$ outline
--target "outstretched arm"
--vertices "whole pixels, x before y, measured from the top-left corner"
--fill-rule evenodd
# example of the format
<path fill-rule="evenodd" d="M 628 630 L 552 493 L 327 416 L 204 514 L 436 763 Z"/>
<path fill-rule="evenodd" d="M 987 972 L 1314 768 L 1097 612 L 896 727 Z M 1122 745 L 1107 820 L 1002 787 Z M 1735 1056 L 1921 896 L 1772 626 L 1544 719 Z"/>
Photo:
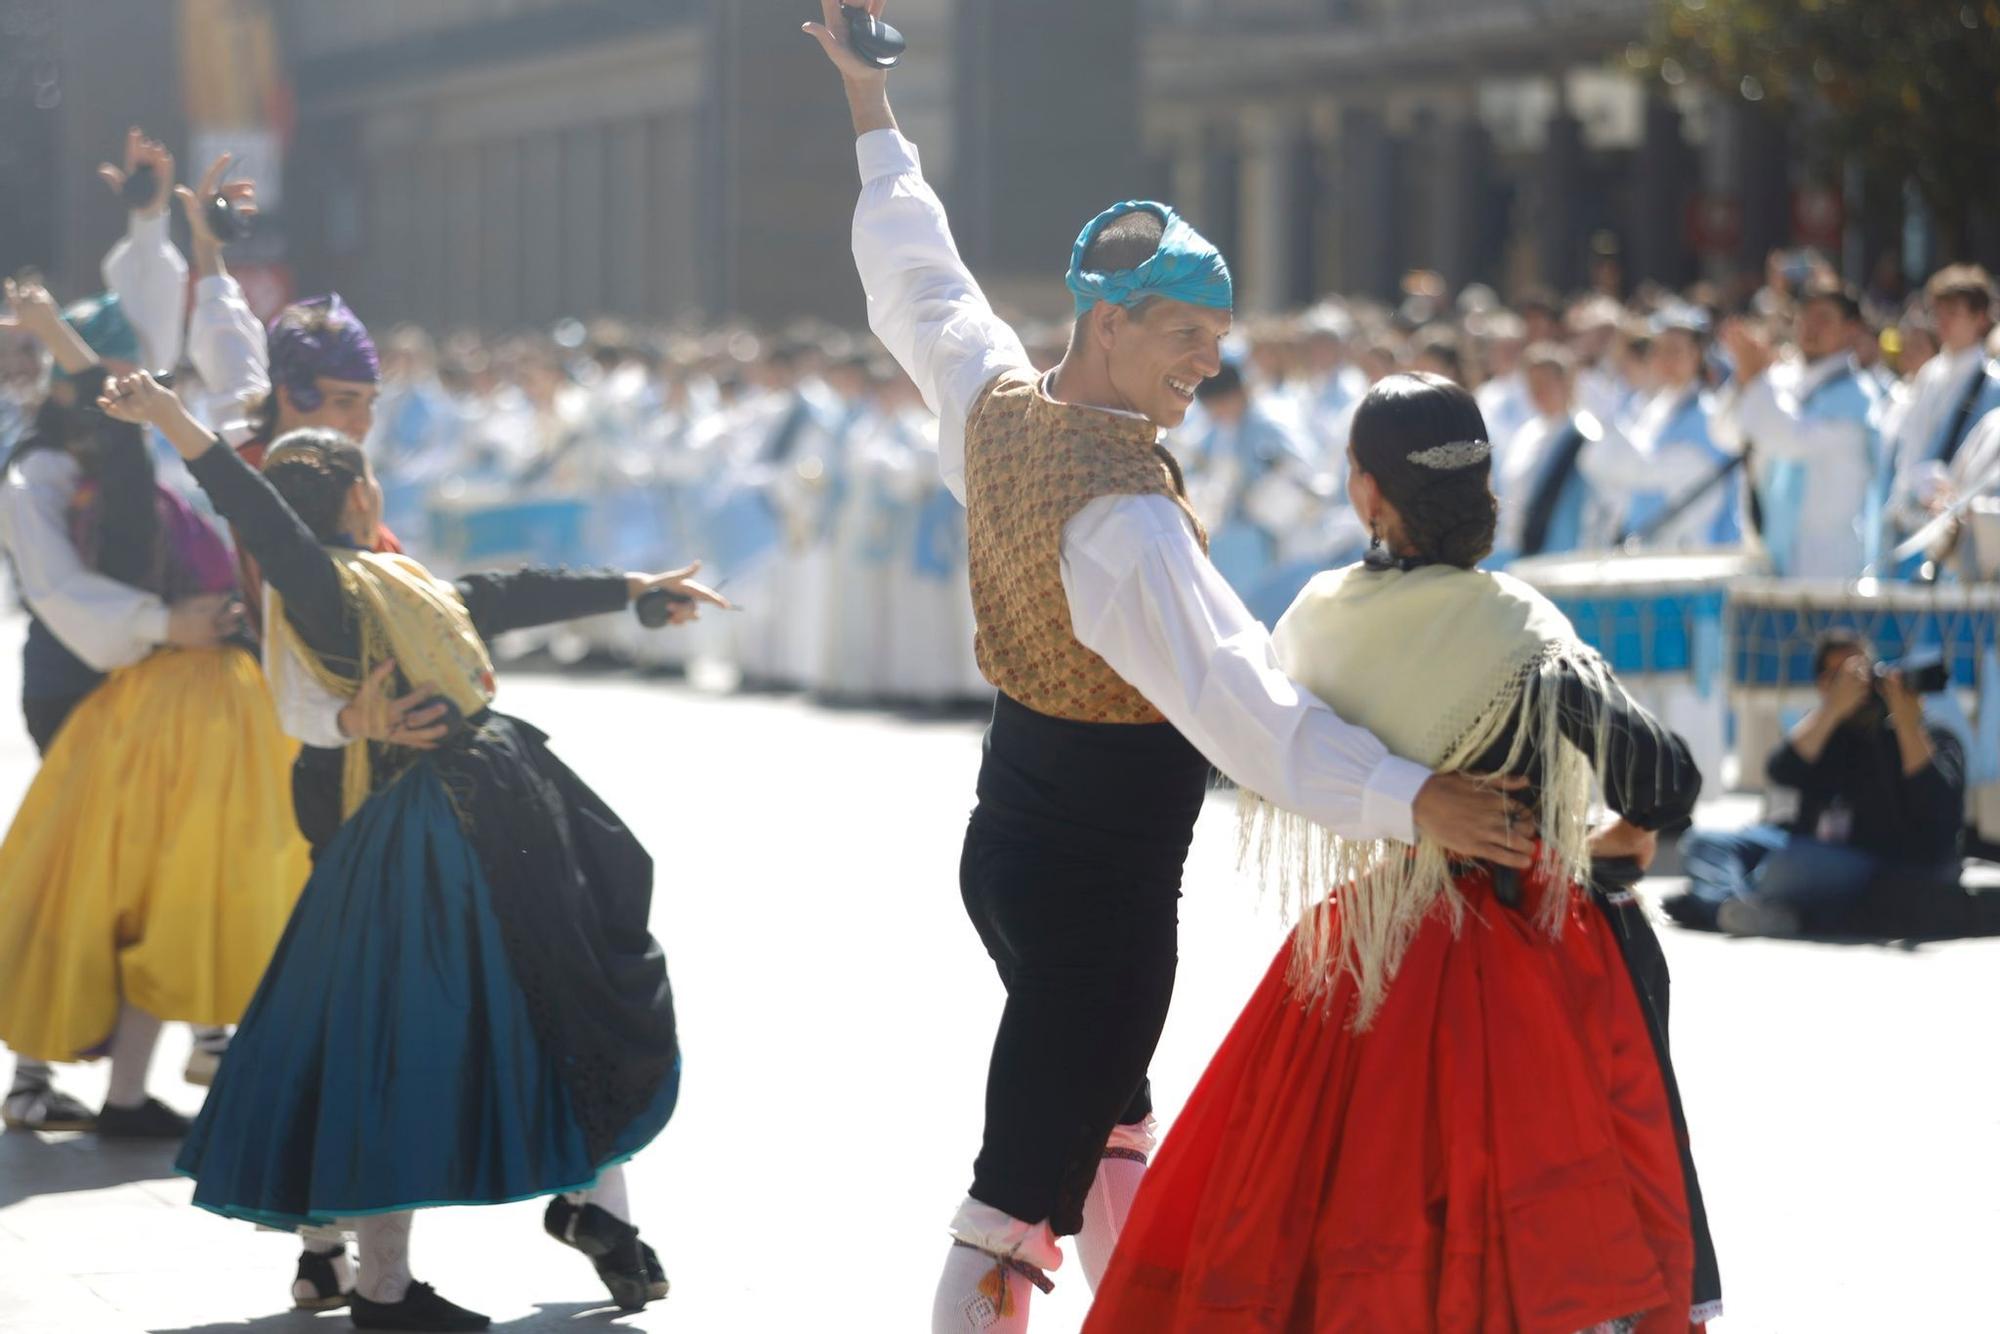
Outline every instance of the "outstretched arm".
<path fill-rule="evenodd" d="M 853 222 L 852 246 L 865 293 L 870 327 L 909 374 L 940 421 L 939 471 L 947 487 L 963 501 L 963 435 L 965 418 L 983 390 L 999 373 L 1031 364 L 1017 334 L 994 311 L 958 253 L 942 204 L 923 178 L 918 150 L 898 133 L 888 97 L 885 72 L 864 63 L 849 50 L 837 0 L 822 0 L 825 23 L 806 25 L 841 75 L 857 137 L 856 149 L 862 187 Z M 879 16 L 885 0 L 867 0 L 867 8 Z"/>
<path fill-rule="evenodd" d="M 692 578 L 701 569 L 698 562 L 663 574 L 619 573 L 540 568 L 469 574 L 455 581 L 476 630 L 487 639 L 505 632 L 621 610 L 649 591 L 661 588 L 690 600 L 671 603 L 668 622 L 676 626 L 695 619 L 702 604 L 728 609 L 729 601 Z"/>
<path fill-rule="evenodd" d="M 1206 559 L 1178 507 L 1161 497 L 1117 496 L 1093 500 L 1065 528 L 1061 572 L 1076 637 L 1142 693 L 1218 770 L 1277 805 L 1305 816 L 1348 838 L 1412 841 L 1422 832 L 1454 852 L 1524 868 L 1531 838 L 1525 818 L 1513 834 L 1508 821 L 1518 808 L 1502 789 L 1520 786 L 1516 779 L 1487 784 L 1462 774 L 1437 774 L 1391 754 L 1374 734 L 1344 720 L 1282 672 L 1270 636 Z"/>

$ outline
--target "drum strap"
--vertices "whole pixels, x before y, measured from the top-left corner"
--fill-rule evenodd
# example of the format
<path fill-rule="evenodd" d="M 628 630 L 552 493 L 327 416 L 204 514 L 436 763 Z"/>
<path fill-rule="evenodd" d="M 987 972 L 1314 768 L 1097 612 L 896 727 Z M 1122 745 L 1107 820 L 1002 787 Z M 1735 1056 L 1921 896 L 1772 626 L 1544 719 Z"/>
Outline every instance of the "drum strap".
<path fill-rule="evenodd" d="M 1535 489 L 1530 499 L 1524 527 L 1521 554 L 1527 557 L 1543 553 L 1564 487 L 1575 471 L 1579 457 L 1587 439 L 1580 426 L 1573 420 L 1567 430 L 1552 446 L 1549 457 L 1536 481 Z"/>
<path fill-rule="evenodd" d="M 1638 529 L 1624 531 L 1619 534 L 1614 545 L 1621 545 L 1631 539 L 1644 540 L 1667 526 L 1722 485 L 1742 467 L 1748 451 L 1728 458 L 1705 478 L 1680 496 Z"/>
<path fill-rule="evenodd" d="M 1992 363 L 1983 361 L 1969 383 L 1946 433 L 1937 461 L 1948 468 L 1968 435 L 1969 419 L 1993 370 Z"/>

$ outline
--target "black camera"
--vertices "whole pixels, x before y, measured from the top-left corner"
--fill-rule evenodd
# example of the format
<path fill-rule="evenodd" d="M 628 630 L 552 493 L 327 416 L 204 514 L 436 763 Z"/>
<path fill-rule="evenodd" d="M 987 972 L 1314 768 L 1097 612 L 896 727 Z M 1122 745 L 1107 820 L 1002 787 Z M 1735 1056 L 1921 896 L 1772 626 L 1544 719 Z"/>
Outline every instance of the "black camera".
<path fill-rule="evenodd" d="M 1900 673 L 1908 689 L 1915 694 L 1924 695 L 1941 693 L 1951 685 L 1949 668 L 1941 653 L 1926 652 L 1908 655 L 1901 659 L 1876 663 L 1873 670 L 1879 692 L 1883 681 L 1892 674 Z"/>

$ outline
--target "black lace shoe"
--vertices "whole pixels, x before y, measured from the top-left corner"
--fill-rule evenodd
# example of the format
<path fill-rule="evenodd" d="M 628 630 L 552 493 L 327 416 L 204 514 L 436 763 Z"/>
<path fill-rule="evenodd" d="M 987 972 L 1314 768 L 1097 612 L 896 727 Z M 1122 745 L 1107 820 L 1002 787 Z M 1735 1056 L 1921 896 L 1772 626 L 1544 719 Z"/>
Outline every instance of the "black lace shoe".
<path fill-rule="evenodd" d="M 544 1217 L 545 1230 L 554 1238 L 589 1257 L 614 1302 L 623 1310 L 635 1311 L 667 1295 L 669 1284 L 656 1254 L 639 1237 L 638 1230 L 597 1205 L 576 1206 L 559 1196 L 552 1199 Z"/>
<path fill-rule="evenodd" d="M 652 1247 L 642 1241 L 640 1245 L 645 1272 L 647 1278 L 649 1298 L 653 1300 L 661 1300 L 669 1296 L 670 1284 L 661 1262 Z"/>
<path fill-rule="evenodd" d="M 489 1317 L 462 1308 L 443 1298 L 428 1284 L 413 1281 L 401 1302 L 383 1303 L 371 1301 L 355 1293 L 349 1299 L 350 1317 L 355 1328 L 410 1331 L 470 1331 L 487 1329 L 491 1323 Z"/>
<path fill-rule="evenodd" d="M 46 1083 L 18 1087 L 9 1092 L 0 1104 L 0 1124 L 11 1130 L 58 1132 L 90 1130 L 95 1125 L 96 1115 L 76 1098 Z"/>
<path fill-rule="evenodd" d="M 98 1114 L 94 1126 L 95 1134 L 104 1139 L 180 1139 L 186 1137 L 191 1121 L 155 1098 L 149 1097 L 136 1107 L 118 1107 L 107 1103 Z"/>
<path fill-rule="evenodd" d="M 345 1260 L 344 1252 L 326 1253 L 304 1250 L 300 1255 L 292 1293 L 295 1309 L 312 1311 L 335 1309 L 348 1303 L 351 1292 L 342 1288 L 335 1260 Z"/>

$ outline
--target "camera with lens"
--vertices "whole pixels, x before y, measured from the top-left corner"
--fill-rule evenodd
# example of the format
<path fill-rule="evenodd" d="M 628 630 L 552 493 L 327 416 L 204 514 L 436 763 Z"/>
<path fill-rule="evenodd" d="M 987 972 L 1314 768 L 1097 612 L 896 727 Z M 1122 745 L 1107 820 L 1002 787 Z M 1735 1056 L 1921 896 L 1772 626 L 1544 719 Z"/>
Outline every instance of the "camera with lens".
<path fill-rule="evenodd" d="M 1901 659 L 1876 663 L 1873 669 L 1878 696 L 1882 693 L 1882 683 L 1892 675 L 1900 673 L 1907 688 L 1914 694 L 1925 695 L 1941 693 L 1951 685 L 1949 669 L 1941 654 L 1933 652 L 1909 655 Z"/>

